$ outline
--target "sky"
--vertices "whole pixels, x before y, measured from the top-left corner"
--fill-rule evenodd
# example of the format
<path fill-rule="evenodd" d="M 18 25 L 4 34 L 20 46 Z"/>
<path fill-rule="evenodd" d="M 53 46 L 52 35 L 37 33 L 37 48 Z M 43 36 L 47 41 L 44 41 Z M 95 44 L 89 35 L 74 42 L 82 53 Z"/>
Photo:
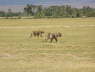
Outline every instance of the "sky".
<path fill-rule="evenodd" d="M 9 8 L 13 9 L 13 11 L 21 11 L 26 4 L 31 4 L 44 5 L 63 5 L 67 4 L 72 6 L 73 7 L 79 7 L 79 8 L 83 6 L 88 6 L 88 5 L 95 8 L 95 0 L 0 0 L 0 10 L 7 10 Z"/>

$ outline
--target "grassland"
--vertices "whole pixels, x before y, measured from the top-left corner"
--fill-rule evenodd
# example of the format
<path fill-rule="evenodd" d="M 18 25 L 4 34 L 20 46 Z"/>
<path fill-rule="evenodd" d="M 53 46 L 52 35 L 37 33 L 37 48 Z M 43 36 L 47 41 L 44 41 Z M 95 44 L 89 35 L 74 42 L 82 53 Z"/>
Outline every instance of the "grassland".
<path fill-rule="evenodd" d="M 0 19 L 0 72 L 95 72 L 95 18 L 66 18 L 62 19 Z M 46 32 L 45 35 L 48 33 L 49 32 L 61 32 L 63 35 L 63 37 L 59 38 L 59 39 L 58 43 L 52 42 L 54 43 L 47 42 L 43 39 L 45 39 L 45 36 L 43 38 L 33 38 L 35 37 L 29 38 L 30 33 L 34 30 L 42 30 Z"/>

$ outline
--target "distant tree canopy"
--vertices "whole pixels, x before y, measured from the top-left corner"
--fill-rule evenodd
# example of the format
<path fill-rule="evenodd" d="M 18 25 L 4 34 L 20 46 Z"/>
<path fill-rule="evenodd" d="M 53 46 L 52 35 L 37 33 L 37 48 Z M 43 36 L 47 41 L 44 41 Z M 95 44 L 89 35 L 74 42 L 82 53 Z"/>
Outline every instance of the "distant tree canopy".
<path fill-rule="evenodd" d="M 11 17 L 16 16 L 20 16 L 22 14 L 19 12 L 12 12 L 12 10 L 10 9 L 8 9 L 8 12 L 0 11 L 0 17 Z"/>
<path fill-rule="evenodd" d="M 60 17 L 95 17 L 95 8 L 90 8 L 89 6 L 85 6 L 82 8 L 73 8 L 69 5 L 56 6 L 52 6 L 44 7 L 40 5 L 29 5 L 29 4 L 24 8 L 24 12 L 28 15 L 26 16 L 33 16 L 38 18 L 41 17 L 57 17 L 55 18 Z"/>
<path fill-rule="evenodd" d="M 53 6 L 49 6 L 45 7 L 41 5 L 37 5 L 28 4 L 24 7 L 24 11 L 21 13 L 20 12 L 16 13 L 12 12 L 11 8 L 10 10 L 9 8 L 7 13 L 2 11 L 0 11 L 0 15 L 1 17 L 5 17 L 6 15 L 6 17 L 19 16 L 28 16 L 26 17 L 31 16 L 35 18 L 46 18 L 44 17 L 49 18 L 56 18 L 71 17 L 73 18 L 78 17 L 95 17 L 95 8 L 92 8 L 88 6 L 84 6 L 83 8 L 73 8 L 69 5 L 65 5 L 57 6 L 58 5 Z"/>
<path fill-rule="evenodd" d="M 0 11 L 0 17 L 4 17 L 5 16 L 5 12 L 4 11 Z"/>

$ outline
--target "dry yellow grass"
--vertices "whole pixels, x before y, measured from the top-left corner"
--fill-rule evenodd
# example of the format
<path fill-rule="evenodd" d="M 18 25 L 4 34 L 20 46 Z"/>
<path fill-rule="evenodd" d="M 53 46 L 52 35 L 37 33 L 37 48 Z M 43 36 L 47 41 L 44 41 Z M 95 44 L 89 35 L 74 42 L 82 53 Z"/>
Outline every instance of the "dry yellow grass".
<path fill-rule="evenodd" d="M 0 19 L 0 72 L 95 72 L 95 32 L 95 18 L 65 18 L 61 19 Z M 54 43 L 47 42 L 44 40 L 44 36 L 43 38 L 29 38 L 30 33 L 34 30 L 42 30 L 46 32 L 45 34 L 47 34 L 49 32 L 61 32 L 63 35 L 63 37 L 59 39 L 58 43 L 52 42 Z"/>

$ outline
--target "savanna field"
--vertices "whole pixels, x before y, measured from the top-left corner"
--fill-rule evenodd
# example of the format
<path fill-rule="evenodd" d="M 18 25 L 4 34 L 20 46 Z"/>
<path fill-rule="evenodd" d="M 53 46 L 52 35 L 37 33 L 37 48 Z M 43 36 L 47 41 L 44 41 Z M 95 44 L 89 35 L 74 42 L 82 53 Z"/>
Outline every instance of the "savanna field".
<path fill-rule="evenodd" d="M 0 72 L 95 72 L 95 18 L 57 18 L 59 19 L 53 18 L 55 19 L 0 19 Z M 54 40 L 51 44 L 50 42 L 45 40 L 45 38 L 48 32 L 61 32 L 63 37 L 59 38 L 57 44 Z M 31 32 L 37 30 L 41 30 L 46 32 L 42 38 L 33 37 L 29 38 Z"/>

